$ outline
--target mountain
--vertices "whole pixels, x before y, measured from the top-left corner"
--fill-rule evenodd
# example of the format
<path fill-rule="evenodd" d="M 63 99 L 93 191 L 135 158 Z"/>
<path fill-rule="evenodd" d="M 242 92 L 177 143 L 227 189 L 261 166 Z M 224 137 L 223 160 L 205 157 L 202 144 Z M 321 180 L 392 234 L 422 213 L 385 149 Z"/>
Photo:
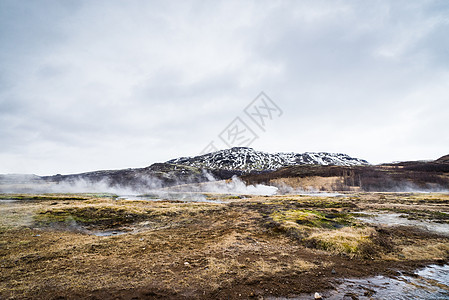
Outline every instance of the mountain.
<path fill-rule="evenodd" d="M 436 160 L 435 162 L 440 163 L 449 163 L 449 155 L 446 155 Z"/>
<path fill-rule="evenodd" d="M 155 163 L 148 167 L 142 168 L 134 168 L 118 170 L 103 170 L 76 174 L 47 176 L 41 177 L 44 181 L 57 183 L 66 182 L 66 183 L 84 181 L 93 183 L 98 182 L 104 182 L 111 186 L 116 186 L 138 188 L 158 188 L 166 186 L 170 186 L 187 183 L 195 183 L 207 181 L 210 176 L 201 169 L 193 167 L 166 163 Z M 217 172 L 215 175 L 220 176 Z M 233 175 L 232 173 L 229 178 Z"/>
<path fill-rule="evenodd" d="M 47 184 L 63 187 L 67 185 L 74 186 L 98 184 L 102 186 L 131 188 L 135 190 L 143 190 L 173 186 L 182 184 L 206 182 L 215 179 L 219 180 L 228 179 L 235 175 L 255 174 L 263 172 L 271 172 L 287 166 L 310 165 L 320 165 L 351 166 L 368 165 L 367 161 L 351 157 L 345 154 L 335 154 L 322 152 L 293 153 L 277 153 L 271 154 L 244 147 L 236 147 L 194 157 L 183 157 L 170 160 L 164 163 L 156 163 L 144 168 L 140 168 L 116 170 L 103 170 L 76 174 L 45 176 L 0 176 L 0 191 L 6 191 L 18 187 L 26 188 L 39 186 L 45 188 Z"/>
<path fill-rule="evenodd" d="M 283 167 L 298 165 L 328 165 L 345 166 L 368 165 L 369 163 L 365 160 L 351 157 L 345 154 L 321 152 L 291 153 L 275 153 L 273 154 L 259 151 L 246 147 L 236 147 L 228 149 L 222 150 L 195 157 L 183 157 L 167 161 L 166 163 L 216 170 L 220 170 L 239 171 L 243 173 L 253 172 L 272 171 L 279 169 Z"/>
<path fill-rule="evenodd" d="M 365 160 L 351 157 L 345 154 L 338 154 L 322 152 L 290 153 L 277 153 L 271 154 L 244 147 L 235 147 L 198 156 L 176 158 L 163 163 L 156 163 L 144 168 L 96 171 L 77 174 L 46 176 L 12 174 L 8 175 L 0 175 L 0 192 L 20 191 L 25 192 L 47 191 L 51 186 L 57 192 L 67 192 L 66 187 L 74 187 L 85 186 L 84 190 L 88 190 L 92 184 L 100 189 L 109 187 L 130 188 L 136 191 L 145 192 L 152 189 L 179 185 L 183 184 L 207 182 L 213 179 L 228 179 L 237 174 L 247 184 L 262 183 L 277 186 L 281 191 L 300 190 L 353 191 L 445 191 L 449 190 L 449 154 L 434 161 L 409 161 L 376 165 L 371 165 Z"/>
<path fill-rule="evenodd" d="M 264 184 L 277 186 L 281 189 L 306 190 L 342 191 L 398 192 L 413 191 L 432 191 L 447 192 L 449 188 L 449 155 L 434 161 L 408 161 L 375 165 L 344 166 L 314 165 L 300 165 L 284 167 L 271 172 L 252 174 L 245 174 L 240 178 L 248 184 Z"/>

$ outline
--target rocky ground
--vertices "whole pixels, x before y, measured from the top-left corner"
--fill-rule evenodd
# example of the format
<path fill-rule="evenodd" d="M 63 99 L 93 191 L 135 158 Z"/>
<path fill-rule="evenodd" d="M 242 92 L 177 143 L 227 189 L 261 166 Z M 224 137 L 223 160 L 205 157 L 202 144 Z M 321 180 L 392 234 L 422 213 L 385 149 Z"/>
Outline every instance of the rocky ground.
<path fill-rule="evenodd" d="M 449 259 L 449 235 L 416 226 L 392 226 L 363 222 L 357 217 L 384 213 L 394 213 L 407 220 L 432 222 L 443 226 L 449 223 L 449 195 L 441 194 L 384 193 L 349 193 L 331 197 L 292 195 L 261 197 L 223 195 L 205 194 L 209 202 L 149 201 L 120 199 L 113 195 L 96 195 L 90 194 L 0 195 L 0 299 L 7 299 L 157 299 L 259 299 L 273 296 L 292 297 L 306 293 L 322 292 L 332 288 L 337 278 L 361 277 L 381 274 L 394 276 L 398 270 L 409 271 L 433 263 L 445 264 Z"/>

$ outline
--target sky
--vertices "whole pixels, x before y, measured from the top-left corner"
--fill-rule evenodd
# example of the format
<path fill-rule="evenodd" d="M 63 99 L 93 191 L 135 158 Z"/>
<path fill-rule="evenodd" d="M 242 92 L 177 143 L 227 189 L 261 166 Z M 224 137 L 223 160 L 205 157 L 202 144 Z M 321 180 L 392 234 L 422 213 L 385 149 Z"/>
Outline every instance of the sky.
<path fill-rule="evenodd" d="M 166 1 L 0 0 L 0 173 L 25 173 L 41 175 L 65 174 L 96 170 L 143 167 L 181 156 L 194 156 L 211 149 L 223 149 L 232 146 L 248 146 L 264 152 L 305 152 L 318 151 L 344 153 L 376 163 L 408 160 L 435 159 L 449 153 L 449 2 L 444 0 L 388 1 L 313 0 L 281 1 Z"/>

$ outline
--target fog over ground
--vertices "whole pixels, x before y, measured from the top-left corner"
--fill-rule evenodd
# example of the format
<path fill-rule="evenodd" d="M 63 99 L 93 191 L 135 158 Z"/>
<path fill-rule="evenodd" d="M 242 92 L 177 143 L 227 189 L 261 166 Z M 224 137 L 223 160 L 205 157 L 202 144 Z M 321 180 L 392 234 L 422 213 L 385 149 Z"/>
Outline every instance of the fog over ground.
<path fill-rule="evenodd" d="M 228 146 L 217 136 L 238 116 L 259 136 L 251 145 L 254 149 L 270 152 L 297 152 L 316 151 L 341 152 L 376 163 L 400 160 L 433 159 L 449 153 L 449 101 L 449 2 L 433 0 L 399 1 L 320 1 L 81 1 L 28 1 L 0 0 L 0 173 L 30 173 L 45 175 L 83 172 L 92 170 L 140 167 L 182 156 L 197 155 L 213 140 L 218 150 Z M 283 111 L 267 122 L 262 131 L 243 111 L 262 90 Z"/>

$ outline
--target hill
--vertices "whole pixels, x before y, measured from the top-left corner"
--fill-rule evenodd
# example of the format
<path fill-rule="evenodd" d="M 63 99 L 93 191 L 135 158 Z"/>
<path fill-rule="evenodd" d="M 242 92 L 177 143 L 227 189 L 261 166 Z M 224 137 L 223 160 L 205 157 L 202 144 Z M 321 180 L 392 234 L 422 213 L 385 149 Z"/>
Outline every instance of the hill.
<path fill-rule="evenodd" d="M 302 165 L 331 165 L 344 166 L 369 165 L 366 160 L 351 157 L 345 154 L 337 153 L 317 152 L 295 153 L 268 153 L 259 151 L 246 147 L 235 147 L 228 149 L 222 150 L 195 157 L 183 157 L 167 161 L 167 163 L 189 166 L 211 170 L 221 170 L 238 171 L 245 173 L 269 171 L 273 171 L 287 166 Z"/>
<path fill-rule="evenodd" d="M 268 173 L 242 175 L 242 179 L 248 184 L 265 184 L 274 185 L 283 188 L 306 190 L 349 191 L 372 191 L 377 192 L 398 191 L 445 191 L 449 190 L 449 162 L 440 159 L 428 162 L 422 161 L 412 161 L 378 165 L 344 166 L 319 166 L 307 165 L 287 167 Z"/>
<path fill-rule="evenodd" d="M 281 191 L 310 190 L 343 191 L 404 191 L 413 190 L 432 191 L 449 190 L 449 154 L 434 161 L 410 161 L 377 165 L 371 165 L 365 160 L 351 157 L 345 154 L 339 154 L 323 152 L 289 153 L 267 153 L 244 147 L 237 147 L 192 157 L 181 157 L 162 163 L 156 163 L 144 168 L 140 168 L 116 170 L 105 170 L 75 174 L 47 176 L 41 177 L 33 175 L 0 175 L 0 191 L 7 192 L 11 190 L 27 189 L 32 191 L 37 186 L 44 189 L 48 186 L 58 186 L 60 191 L 67 187 L 77 187 L 81 184 L 88 191 L 92 185 L 100 184 L 96 189 L 121 188 L 128 188 L 134 191 L 143 192 L 154 189 L 218 180 L 228 179 L 236 175 L 241 177 L 247 184 L 264 184 L 278 186 Z"/>

